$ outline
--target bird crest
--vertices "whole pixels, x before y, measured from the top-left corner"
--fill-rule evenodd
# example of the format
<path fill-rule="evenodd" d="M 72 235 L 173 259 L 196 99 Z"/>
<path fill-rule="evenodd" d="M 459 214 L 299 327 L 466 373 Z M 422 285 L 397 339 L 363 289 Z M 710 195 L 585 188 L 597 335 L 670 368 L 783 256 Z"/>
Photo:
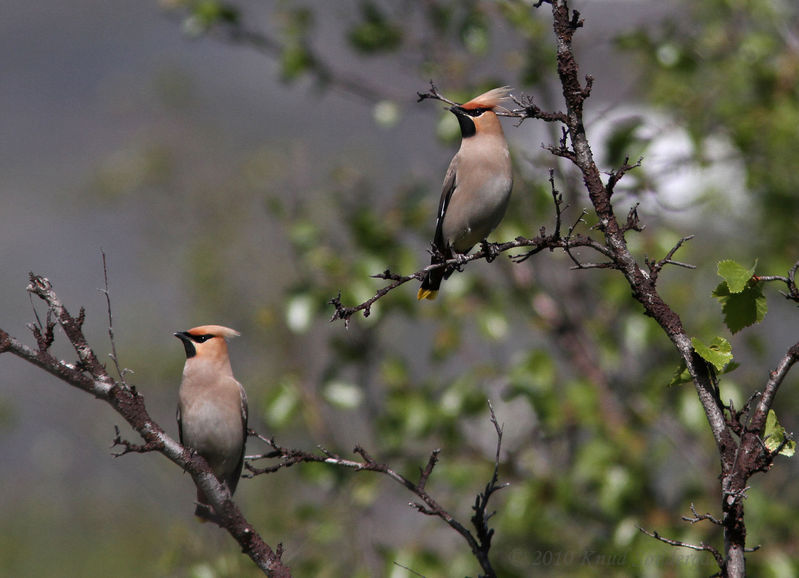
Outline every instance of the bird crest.
<path fill-rule="evenodd" d="M 466 109 L 490 108 L 492 109 L 498 106 L 500 102 L 508 97 L 512 89 L 508 86 L 504 86 L 502 87 L 494 88 L 480 95 L 461 105 L 461 108 Z"/>
<path fill-rule="evenodd" d="M 228 339 L 240 336 L 239 332 L 230 328 L 218 325 L 203 325 L 188 330 L 187 333 L 195 336 L 206 335 L 211 335 Z"/>

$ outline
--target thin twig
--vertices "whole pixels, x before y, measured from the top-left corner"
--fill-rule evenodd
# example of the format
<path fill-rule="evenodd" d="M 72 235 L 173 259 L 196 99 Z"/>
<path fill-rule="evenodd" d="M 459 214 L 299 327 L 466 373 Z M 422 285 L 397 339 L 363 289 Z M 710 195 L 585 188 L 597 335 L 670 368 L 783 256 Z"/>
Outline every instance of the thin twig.
<path fill-rule="evenodd" d="M 652 280 L 656 282 L 660 272 L 667 263 L 676 266 L 695 270 L 696 266 L 673 260 L 673 257 L 677 251 L 681 248 L 684 243 L 694 238 L 694 235 L 688 235 L 681 238 L 669 251 L 664 258 L 656 262 L 651 262 L 647 259 L 644 260 L 649 269 Z"/>
<path fill-rule="evenodd" d="M 705 551 L 710 553 L 714 558 L 719 567 L 723 569 L 725 565 L 723 556 L 721 554 L 716 548 L 703 542 L 697 545 L 677 540 L 670 539 L 662 536 L 656 531 L 648 531 L 641 527 L 637 528 L 643 533 L 657 540 L 675 547 L 680 547 L 698 551 Z"/>
<path fill-rule="evenodd" d="M 122 446 L 121 450 L 117 452 L 112 452 L 113 457 L 120 457 L 129 453 L 146 453 L 160 450 L 161 448 L 160 444 L 151 441 L 145 444 L 135 444 L 122 438 L 119 427 L 114 425 L 115 435 L 112 441 L 112 447 Z"/>
<path fill-rule="evenodd" d="M 750 421 L 749 426 L 753 432 L 762 432 L 766 422 L 768 411 L 771 407 L 778 390 L 787 375 L 793 366 L 799 359 L 799 341 L 790 348 L 779 362 L 776 368 L 769 373 L 769 378 L 758 401 L 755 411 Z"/>
<path fill-rule="evenodd" d="M 113 326 L 113 321 L 109 287 L 107 262 L 105 252 L 101 250 L 103 266 L 104 288 L 100 291 L 105 296 L 107 308 L 108 322 L 108 333 L 112 352 L 109 356 L 113 362 L 121 383 L 126 387 L 128 387 L 125 377 L 127 373 L 134 373 L 133 370 L 127 368 L 123 369 L 120 366 L 116 348 L 115 337 Z"/>
<path fill-rule="evenodd" d="M 692 525 L 702 521 L 709 521 L 716 525 L 722 526 L 723 522 L 719 519 L 715 517 L 708 513 L 703 514 L 699 514 L 696 509 L 694 504 L 691 502 L 690 508 L 693 515 L 692 517 L 682 516 L 682 520 L 691 523 Z"/>
<path fill-rule="evenodd" d="M 396 566 L 397 566 L 415 575 L 424 578 L 426 577 L 422 574 L 396 561 L 391 562 Z"/>
<path fill-rule="evenodd" d="M 501 451 L 502 429 L 498 423 L 492 406 L 489 401 L 490 418 L 498 437 L 493 476 L 483 491 L 478 494 L 473 507 L 474 513 L 472 521 L 476 529 L 476 537 L 462 524 L 436 501 L 426 490 L 426 485 L 439 459 L 440 450 L 436 449 L 432 451 L 424 468 L 420 468 L 419 480 L 415 483 L 386 464 L 378 462 L 361 445 L 356 445 L 352 452 L 362 457 L 361 461 L 346 459 L 322 447 L 318 447 L 319 453 L 314 453 L 282 447 L 273 438 L 264 436 L 253 430 L 248 430 L 249 435 L 258 438 L 272 450 L 262 454 L 246 456 L 245 467 L 249 471 L 248 477 L 277 472 L 275 471 L 301 463 L 323 463 L 347 468 L 356 471 L 370 471 L 384 474 L 413 493 L 421 501 L 408 503 L 410 507 L 425 515 L 438 517 L 460 534 L 470 547 L 486 576 L 491 577 L 496 576 L 488 557 L 493 531 L 487 524 L 493 513 L 486 513 L 488 503 L 492 495 L 508 485 L 498 483 L 499 456 Z M 252 462 L 261 459 L 271 459 L 278 460 L 276 464 L 264 467 L 253 466 Z"/>
<path fill-rule="evenodd" d="M 643 161 L 643 156 L 634 164 L 629 164 L 629 157 L 626 157 L 621 167 L 608 173 L 609 177 L 606 187 L 607 193 L 609 197 L 613 195 L 617 183 L 631 170 L 640 167 Z"/>
<path fill-rule="evenodd" d="M 374 304 L 392 291 L 412 280 L 421 280 L 427 272 L 440 268 L 460 270 L 468 263 L 477 260 L 493 261 L 500 254 L 518 248 L 529 248 L 527 252 L 508 256 L 513 262 L 520 263 L 545 250 L 563 249 L 574 262 L 577 268 L 594 268 L 598 265 L 582 266 L 570 251 L 577 247 L 585 247 L 593 249 L 610 259 L 613 254 L 609 248 L 590 237 L 573 234 L 577 225 L 584 222 L 585 210 L 569 228 L 566 238 L 561 236 L 561 230 L 564 207 L 562 196 L 555 186 L 553 173 L 549 172 L 553 202 L 555 210 L 555 231 L 548 235 L 544 226 L 539 231 L 539 235 L 533 239 L 520 236 L 512 241 L 498 243 L 480 242 L 480 249 L 467 255 L 459 254 L 447 260 L 439 253 L 440 260 L 435 258 L 431 264 L 416 272 L 406 275 L 399 275 L 387 269 L 381 273 L 375 274 L 372 278 L 387 280 L 392 282 L 376 290 L 373 296 L 355 306 L 345 306 L 341 300 L 341 292 L 329 301 L 335 310 L 330 321 L 343 320 L 346 329 L 352 316 L 359 312 L 368 317 Z M 434 86 L 430 93 L 435 95 Z"/>
<path fill-rule="evenodd" d="M 482 552 L 487 556 L 491 546 L 494 530 L 488 526 L 488 522 L 495 512 L 487 513 L 488 502 L 494 494 L 509 485 L 508 483 L 498 484 L 500 459 L 503 429 L 498 423 L 493 406 L 489 399 L 488 403 L 490 415 L 490 420 L 494 427 L 497 437 L 494 470 L 491 478 L 483 491 L 477 495 L 473 506 L 474 514 L 471 519 L 472 523 L 476 530 L 478 540 Z"/>
<path fill-rule="evenodd" d="M 31 273 L 27 291 L 46 303 L 48 314 L 47 319 L 56 321 L 78 356 L 78 362 L 71 363 L 58 359 L 40 347 L 38 351 L 24 345 L 0 329 L 0 352 L 9 352 L 39 367 L 68 384 L 107 402 L 144 440 L 144 445 L 134 444 L 122 439 L 119 430 L 115 429 L 114 445 L 124 447 L 118 455 L 134 452 L 158 451 L 190 474 L 196 485 L 204 493 L 220 516 L 216 522 L 235 538 L 242 549 L 266 575 L 276 578 L 290 578 L 290 571 L 279 558 L 280 549 L 274 550 L 262 540 L 253 526 L 249 524 L 231 498 L 228 488 L 217 479 L 205 460 L 197 454 L 191 452 L 173 439 L 149 416 L 142 397 L 133 388 L 121 387 L 109 374 L 88 343 L 81 329 L 86 315 L 82 307 L 77 317 L 72 315 L 60 300 L 48 279 Z"/>
<path fill-rule="evenodd" d="M 769 276 L 754 276 L 754 279 L 759 282 L 767 282 L 778 281 L 786 284 L 787 292 L 780 292 L 787 299 L 797 302 L 799 302 L 799 290 L 797 287 L 795 279 L 797 271 L 799 268 L 799 261 L 797 261 L 789 271 L 788 276 L 779 276 L 775 275 Z"/>

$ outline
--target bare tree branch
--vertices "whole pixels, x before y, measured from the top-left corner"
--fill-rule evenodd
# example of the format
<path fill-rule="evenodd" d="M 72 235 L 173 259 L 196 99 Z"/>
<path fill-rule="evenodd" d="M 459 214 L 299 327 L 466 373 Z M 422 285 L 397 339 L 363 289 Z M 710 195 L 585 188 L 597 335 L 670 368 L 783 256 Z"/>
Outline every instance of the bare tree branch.
<path fill-rule="evenodd" d="M 726 564 L 725 559 L 717 549 L 705 543 L 701 543 L 698 545 L 688 543 L 663 537 L 657 531 L 648 531 L 643 528 L 639 527 L 639 530 L 643 533 L 655 539 L 672 546 L 690 549 L 697 551 L 705 551 L 711 554 L 721 569 L 721 573 L 717 575 L 724 575 Z"/>
<path fill-rule="evenodd" d="M 535 6 L 551 5 L 557 56 L 557 69 L 565 105 L 565 112 L 545 113 L 528 97 L 513 97 L 518 107 L 507 114 L 521 119 L 534 118 L 563 124 L 559 144 L 546 147 L 552 154 L 570 160 L 580 172 L 597 220 L 593 228 L 603 234 L 603 242 L 572 233 L 583 217 L 577 219 L 565 238 L 560 235 L 561 209 L 559 196 L 552 185 L 556 216 L 556 232 L 551 235 L 542 234 L 534 239 L 518 238 L 515 242 L 491 245 L 484 242 L 478 252 L 437 266 L 458 268 L 473 260 L 483 258 L 490 260 L 508 248 L 531 246 L 531 251 L 511 258 L 520 262 L 545 249 L 563 249 L 572 260 L 576 269 L 615 269 L 622 273 L 645 314 L 655 320 L 673 343 L 690 375 L 717 446 L 721 463 L 722 521 L 725 537 L 724 554 L 706 544 L 698 548 L 712 552 L 724 576 L 743 577 L 745 573 L 746 532 L 743 508 L 748 478 L 754 473 L 769 468 L 775 454 L 766 450 L 761 436 L 767 415 L 780 384 L 796 360 L 799 349 L 795 345 L 770 375 L 761 395 L 754 396 L 740 413 L 721 401 L 715 372 L 695 350 L 679 316 L 663 299 L 656 286 L 660 272 L 667 265 L 689 268 L 694 266 L 674 259 L 674 255 L 691 236 L 685 236 L 661 259 L 653 262 L 645 258 L 642 266 L 628 248 L 626 233 L 644 230 L 636 206 L 629 208 L 625 219 L 618 218 L 611 200 L 619 180 L 641 163 L 630 164 L 628 159 L 603 182 L 602 175 L 594 160 L 583 121 L 583 105 L 591 93 L 593 78 L 589 75 L 581 79 L 572 44 L 573 35 L 584 24 L 579 12 L 570 10 L 567 0 L 541 0 Z M 351 308 L 344 308 L 339 300 L 332 301 L 337 310 L 333 318 L 347 320 L 360 309 L 366 314 L 373 303 L 401 284 L 420 277 L 426 269 L 405 277 L 384 274 L 392 283 L 366 302 Z M 785 297 L 799 301 L 794 277 L 799 267 L 798 261 L 787 276 L 755 277 L 760 281 L 780 281 L 789 289 Z M 606 258 L 599 262 L 586 262 L 577 258 L 570 250 L 575 247 L 589 247 Z M 431 83 L 430 91 L 419 94 L 419 100 L 434 99 L 453 104 Z M 756 398 L 758 402 L 747 425 L 743 423 L 744 417 L 750 418 L 751 402 Z"/>
<path fill-rule="evenodd" d="M 689 235 L 680 239 L 664 258 L 655 262 L 651 262 L 647 259 L 645 259 L 645 263 L 648 267 L 650 272 L 650 276 L 654 282 L 656 282 L 659 274 L 665 265 L 669 264 L 685 268 L 692 269 L 697 268 L 693 265 L 684 263 L 673 260 L 673 257 L 686 241 L 693 239 L 695 235 Z"/>
<path fill-rule="evenodd" d="M 759 398 L 755 411 L 749 424 L 749 428 L 753 431 L 762 434 L 766 421 L 768 412 L 772 405 L 778 390 L 788 373 L 799 358 L 799 343 L 796 343 L 790 348 L 779 362 L 776 368 L 769 373 L 769 377 L 765 386 Z"/>
<path fill-rule="evenodd" d="M 682 516 L 682 520 L 693 524 L 703 521 L 709 521 L 714 524 L 719 526 L 723 525 L 723 522 L 715 517 L 708 513 L 704 514 L 699 514 L 696 509 L 694 504 L 691 502 L 690 508 L 693 515 L 692 517 Z"/>
<path fill-rule="evenodd" d="M 556 216 L 554 232 L 548 235 L 543 226 L 535 238 L 518 237 L 512 241 L 497 243 L 481 242 L 480 249 L 467 255 L 458 255 L 454 258 L 444 259 L 442 254 L 441 262 L 431 264 L 416 272 L 406 275 L 398 275 L 388 269 L 371 277 L 392 282 L 377 290 L 374 296 L 355 306 L 345 306 L 341 301 L 341 294 L 331 299 L 328 303 L 334 306 L 335 310 L 330 321 L 343 320 L 347 328 L 352 316 L 361 311 L 365 318 L 369 316 L 374 303 L 402 285 L 412 280 L 421 280 L 428 271 L 439 268 L 449 268 L 460 270 L 468 263 L 478 260 L 492 261 L 500 254 L 518 248 L 529 248 L 525 253 L 508 256 L 512 261 L 519 263 L 546 249 L 552 250 L 563 249 L 580 268 L 584 268 L 570 252 L 572 248 L 583 247 L 590 248 L 610 258 L 612 254 L 607 246 L 587 236 L 573 233 L 578 224 L 584 223 L 581 215 L 570 228 L 566 237 L 561 235 L 562 210 L 562 197 L 555 187 L 552 172 L 549 173 Z"/>
<path fill-rule="evenodd" d="M 787 293 L 781 292 L 785 298 L 799 303 L 799 290 L 794 279 L 799 268 L 799 261 L 796 261 L 790 270 L 787 276 L 754 276 L 755 281 L 769 282 L 778 281 L 786 284 L 787 289 Z"/>
<path fill-rule="evenodd" d="M 67 383 L 107 402 L 146 441 L 142 446 L 122 440 L 119 429 L 115 428 L 114 446 L 123 446 L 117 456 L 132 452 L 157 451 L 191 475 L 194 482 L 206 495 L 220 517 L 215 521 L 237 541 L 243 550 L 266 575 L 277 578 L 289 578 L 290 572 L 280 559 L 280 549 L 275 551 L 263 541 L 232 500 L 226 485 L 219 482 L 203 458 L 187 449 L 174 440 L 149 416 L 142 397 L 134 387 L 111 378 L 84 337 L 82 327 L 85 317 L 83 309 L 77 317 L 71 315 L 56 294 L 48 278 L 31 274 L 27 291 L 45 302 L 48 309 L 44 328 L 39 320 L 32 328 L 39 350 L 32 350 L 0 328 L 0 353 L 8 352 L 37 366 Z M 77 354 L 77 362 L 69 363 L 53 356 L 49 351 L 54 323 L 59 325 Z"/>
<path fill-rule="evenodd" d="M 273 438 L 268 438 L 250 429 L 249 434 L 264 442 L 272 450 L 263 454 L 246 456 L 245 467 L 252 476 L 272 473 L 299 463 L 323 463 L 342 467 L 358 471 L 369 471 L 383 474 L 404 487 L 419 498 L 420 502 L 410 502 L 409 506 L 426 515 L 440 518 L 459 534 L 467 542 L 486 577 L 497 577 L 489 559 L 489 552 L 494 531 L 487 524 L 493 513 L 487 513 L 489 501 L 495 493 L 508 485 L 497 482 L 502 439 L 502 429 L 498 423 L 493 407 L 489 401 L 490 418 L 497 435 L 494 472 L 484 490 L 478 494 L 472 507 L 474 513 L 471 519 L 476 531 L 475 535 L 438 503 L 426 490 L 426 485 L 439 458 L 440 449 L 433 450 L 424 468 L 420 468 L 420 475 L 417 482 L 413 482 L 386 464 L 378 462 L 359 444 L 352 451 L 361 457 L 360 461 L 343 458 L 324 448 L 318 448 L 320 453 L 312 453 L 280 446 Z M 251 462 L 261 459 L 278 460 L 277 464 L 263 467 L 255 467 Z"/>
<path fill-rule="evenodd" d="M 124 385 L 127 385 L 125 376 L 133 371 L 127 368 L 123 369 L 120 367 L 119 360 L 116 348 L 115 336 L 113 328 L 113 319 L 110 296 L 108 277 L 107 261 L 105 252 L 103 250 L 102 255 L 103 268 L 104 288 L 101 292 L 105 297 L 107 306 L 108 322 L 108 331 L 112 352 L 109 356 L 113 361 L 120 380 Z"/>

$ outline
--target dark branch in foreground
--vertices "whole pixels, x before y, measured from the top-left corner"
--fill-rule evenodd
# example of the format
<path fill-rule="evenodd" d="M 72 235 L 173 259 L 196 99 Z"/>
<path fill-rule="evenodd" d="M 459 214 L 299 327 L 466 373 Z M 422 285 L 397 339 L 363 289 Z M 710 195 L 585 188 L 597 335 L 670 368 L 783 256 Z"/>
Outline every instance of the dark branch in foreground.
<path fill-rule="evenodd" d="M 487 509 L 491 496 L 509 484 L 498 484 L 498 473 L 502 439 L 502 429 L 499 425 L 492 406 L 489 401 L 490 418 L 497 434 L 497 443 L 493 476 L 483 491 L 478 494 L 472 507 L 474 513 L 471 519 L 476 531 L 476 536 L 439 504 L 426 490 L 426 484 L 438 462 L 440 450 L 436 449 L 432 451 L 424 468 L 420 468 L 420 473 L 417 483 L 412 481 L 387 465 L 377 461 L 359 444 L 353 450 L 362 460 L 346 459 L 324 448 L 319 447 L 319 453 L 312 453 L 280 446 L 273 438 L 268 438 L 250 429 L 249 434 L 263 441 L 272 450 L 263 454 L 246 456 L 245 467 L 250 473 L 249 477 L 271 473 L 301 463 L 323 463 L 360 471 L 376 472 L 385 475 L 395 482 L 403 486 L 416 496 L 421 501 L 409 503 L 409 506 L 426 515 L 438 517 L 463 537 L 471 549 L 486 577 L 496 577 L 489 559 L 489 552 L 494 530 L 487 525 L 494 513 L 488 513 Z M 278 460 L 276 464 L 263 467 L 255 467 L 251 462 L 262 459 Z"/>
<path fill-rule="evenodd" d="M 632 254 L 627 244 L 626 233 L 641 229 L 635 207 L 629 212 L 625 222 L 617 217 L 611 198 L 618 181 L 634 166 L 625 161 L 622 167 L 610 173 L 607 183 L 603 182 L 601 173 L 595 162 L 585 129 L 583 106 L 591 91 L 591 77 L 582 84 L 572 45 L 573 36 L 583 23 L 579 13 L 569 9 L 567 0 L 547 0 L 551 6 L 557 51 L 557 67 L 566 109 L 562 141 L 550 150 L 555 154 L 571 160 L 580 173 L 597 218 L 596 229 L 603 233 L 608 261 L 595 266 L 617 269 L 625 277 L 634 298 L 643 308 L 645 314 L 655 320 L 673 343 L 690 375 L 714 438 L 721 462 L 722 525 L 724 532 L 724 553 L 704 544 L 696 546 L 662 538 L 656 533 L 646 533 L 666 543 L 711 552 L 723 576 L 741 578 L 745 575 L 746 530 L 743 505 L 749 476 L 769 468 L 776 454 L 766 449 L 762 439 L 767 415 L 777 391 L 787 373 L 799 357 L 799 344 L 792 347 L 769 376 L 761 395 L 752 397 L 747 404 L 745 413 L 736 412 L 720 400 L 716 375 L 695 350 L 679 316 L 663 299 L 656 286 L 659 272 L 667 264 L 685 267 L 692 266 L 673 260 L 674 253 L 691 237 L 682 238 L 663 259 L 653 262 L 645 260 L 643 268 Z M 788 288 L 787 298 L 799 297 L 794 280 L 798 262 L 786 278 L 759 278 L 784 282 Z"/>

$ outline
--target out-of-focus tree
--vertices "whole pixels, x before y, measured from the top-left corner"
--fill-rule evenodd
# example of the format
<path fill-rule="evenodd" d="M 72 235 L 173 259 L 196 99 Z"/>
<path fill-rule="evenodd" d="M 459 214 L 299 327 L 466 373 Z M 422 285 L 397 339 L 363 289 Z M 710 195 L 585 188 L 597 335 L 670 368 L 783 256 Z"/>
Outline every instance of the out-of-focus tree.
<path fill-rule="evenodd" d="M 742 2 L 715 0 L 701 3 L 684 3 L 673 19 L 619 37 L 618 43 L 625 53 L 638 58 L 641 89 L 647 100 L 660 109 L 688 132 L 696 148 L 692 161 L 707 162 L 709 151 L 720 138 L 732 144 L 729 157 L 720 161 L 731 164 L 740 163 L 745 167 L 745 185 L 753 210 L 748 216 L 753 233 L 747 244 L 771 263 L 793 262 L 791 251 L 797 240 L 797 230 L 789 215 L 795 215 L 799 209 L 799 200 L 795 192 L 795 156 L 792 152 L 799 115 L 799 7 L 793 2 Z"/>
<path fill-rule="evenodd" d="M 180 215 L 186 285 L 199 317 L 237 319 L 256 362 L 244 382 L 273 384 L 255 413 L 269 436 L 309 448 L 317 444 L 346 455 L 356 441 L 393 466 L 414 471 L 433 448 L 442 447 L 441 461 L 430 483 L 441 500 L 466 519 L 474 496 L 490 476 L 495 448 L 484 401 L 490 397 L 506 430 L 500 477 L 511 485 L 495 498 L 493 559 L 499 576 L 630 576 L 703 576 L 714 570 L 712 559 L 671 549 L 637 531 L 639 526 L 685 542 L 721 544 L 721 533 L 710 524 L 687 524 L 678 518 L 694 503 L 699 512 L 718 512 L 718 458 L 694 390 L 672 383 L 679 360 L 656 324 L 642 315 L 624 280 L 603 270 L 572 271 L 568 255 L 545 252 L 519 265 L 501 257 L 491 264 L 472 264 L 448 281 L 438 302 L 418 304 L 407 286 L 376 302 L 367 319 L 329 326 L 331 296 L 352 304 L 370 297 L 382 282 L 369 277 L 386 269 L 409 274 L 426 262 L 441 182 L 401 171 L 389 178 L 351 157 L 318 164 L 298 144 L 245 152 L 225 174 L 173 177 L 163 148 L 144 155 L 138 191 L 166 214 Z M 613 200 L 630 208 L 638 201 L 646 229 L 628 239 L 635 256 L 661 258 L 684 236 L 702 232 L 679 253 L 698 270 L 666 269 L 660 283 L 671 307 L 689 321 L 691 333 L 709 339 L 724 327 L 710 291 L 717 284 L 716 261 L 761 258 L 757 271 L 784 271 L 796 257 L 791 175 L 799 168 L 791 153 L 797 125 L 795 11 L 788 3 L 713 2 L 691 5 L 668 25 L 624 36 L 618 44 L 641 57 L 640 87 L 646 103 L 664 111 L 613 102 L 619 120 L 589 119 L 588 129 L 606 134 L 596 151 L 609 171 L 642 154 L 644 166 L 626 175 Z M 400 122 L 419 121 L 418 140 L 438 135 L 446 147 L 456 147 L 457 125 L 449 114 L 396 92 L 391 71 L 418 79 L 420 90 L 430 78 L 458 102 L 493 86 L 509 84 L 551 109 L 560 108 L 549 14 L 522 1 L 364 1 L 345 8 L 279 1 L 264 9 L 211 0 L 165 2 L 191 36 L 212 36 L 258 50 L 280 63 L 279 76 L 289 84 L 312 79 L 314 88 L 355 94 L 391 141 Z M 266 499 L 247 504 L 263 535 L 280 536 L 295 576 L 397 576 L 399 564 L 426 576 L 474 574 L 472 555 L 435 520 L 398 512 L 408 500 L 380 477 L 311 465 L 303 465 L 242 483 L 263 486 Z M 577 173 L 538 146 L 542 140 L 555 146 L 562 135 L 506 122 L 517 172 L 512 205 L 493 239 L 508 240 L 554 227 L 550 167 L 569 206 L 563 218 L 586 234 L 598 225 Z M 690 204 L 675 212 L 657 202 L 670 173 L 653 171 L 647 156 L 659 143 L 651 128 L 654 117 L 692 137 L 686 156 L 670 158 L 668 167 L 724 165 L 707 151 L 721 140 L 730 166 L 744 171 L 751 212 L 715 221 L 709 208 L 725 203 L 725 191 L 710 186 L 690 193 Z M 799 499 L 788 483 L 789 467 L 779 460 L 771 475 L 753 482 L 746 505 L 751 541 L 764 547 L 748 558 L 752 575 L 788 575 L 796 570 L 796 531 L 789 514 Z M 768 338 L 784 329 L 774 324 L 763 333 L 733 341 L 736 355 L 754 362 L 721 379 L 721 395 L 740 407 L 775 359 L 785 346 Z M 225 555 L 203 567 L 219 576 L 240 575 L 244 568 Z M 105 175 L 95 183 L 107 202 L 125 202 L 125 196 L 112 194 L 118 181 Z M 278 250 L 284 256 L 279 270 L 265 270 L 263 253 Z M 186 573 L 178 556 L 164 562 L 165 573 Z M 332 29 L 340 44 L 326 48 Z M 361 66 L 382 74 L 358 75 Z M 424 119 L 409 106 L 429 111 Z"/>

